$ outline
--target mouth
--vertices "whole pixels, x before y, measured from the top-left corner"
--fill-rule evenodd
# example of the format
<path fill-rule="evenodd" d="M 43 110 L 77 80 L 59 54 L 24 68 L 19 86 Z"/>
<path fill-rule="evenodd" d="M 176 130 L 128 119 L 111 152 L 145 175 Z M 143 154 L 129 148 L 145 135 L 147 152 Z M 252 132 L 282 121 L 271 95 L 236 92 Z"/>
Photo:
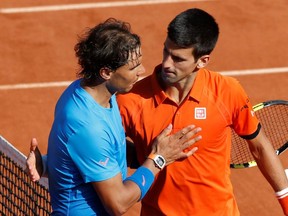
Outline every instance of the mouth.
<path fill-rule="evenodd" d="M 131 86 L 133 86 L 138 82 L 138 78 L 133 82 L 132 81 Z"/>
<path fill-rule="evenodd" d="M 131 84 L 133 85 L 138 82 L 139 78 L 138 76 L 137 79 Z"/>
<path fill-rule="evenodd" d="M 175 73 L 171 71 L 167 70 L 162 70 L 162 76 L 167 77 L 172 77 L 173 76 L 174 78 L 175 74 Z"/>

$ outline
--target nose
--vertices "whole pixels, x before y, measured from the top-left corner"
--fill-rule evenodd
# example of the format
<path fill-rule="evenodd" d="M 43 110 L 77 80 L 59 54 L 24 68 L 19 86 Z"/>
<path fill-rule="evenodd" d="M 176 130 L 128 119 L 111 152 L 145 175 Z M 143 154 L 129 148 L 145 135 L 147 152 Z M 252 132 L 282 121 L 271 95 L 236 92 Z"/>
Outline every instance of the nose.
<path fill-rule="evenodd" d="M 163 54 L 162 64 L 163 68 L 170 68 L 173 63 L 173 61 L 170 55 L 168 54 Z"/>
<path fill-rule="evenodd" d="M 142 76 L 145 72 L 146 71 L 144 66 L 141 64 L 139 67 L 138 71 L 137 72 L 137 76 Z"/>

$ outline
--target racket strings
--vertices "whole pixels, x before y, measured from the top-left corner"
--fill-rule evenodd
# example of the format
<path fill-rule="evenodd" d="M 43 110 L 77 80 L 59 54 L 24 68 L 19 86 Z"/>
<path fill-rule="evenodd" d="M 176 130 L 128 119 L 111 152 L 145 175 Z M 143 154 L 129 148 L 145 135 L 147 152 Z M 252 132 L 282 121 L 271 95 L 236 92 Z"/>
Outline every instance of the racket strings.
<path fill-rule="evenodd" d="M 278 150 L 283 144 L 287 143 L 288 139 L 288 106 L 286 105 L 280 104 L 276 105 L 265 107 L 255 112 L 255 114 L 259 120 L 266 135 L 271 142 L 275 150 Z M 241 164 L 249 162 L 255 160 L 250 152 L 247 142 L 243 139 L 238 136 L 233 130 L 232 133 L 232 137 L 231 160 L 231 164 Z"/>

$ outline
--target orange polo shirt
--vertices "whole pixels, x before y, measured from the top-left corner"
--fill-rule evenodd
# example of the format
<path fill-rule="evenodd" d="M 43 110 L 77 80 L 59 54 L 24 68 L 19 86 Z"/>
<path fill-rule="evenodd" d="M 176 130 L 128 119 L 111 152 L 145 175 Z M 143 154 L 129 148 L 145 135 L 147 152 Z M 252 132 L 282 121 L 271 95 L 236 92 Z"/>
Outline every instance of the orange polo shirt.
<path fill-rule="evenodd" d="M 159 216 L 163 215 L 174 216 L 240 216 L 232 189 L 232 185 L 230 181 L 230 168 L 231 126 L 239 135 L 252 135 L 257 132 L 258 121 L 253 114 L 251 105 L 245 92 L 237 80 L 202 68 L 198 73 L 191 91 L 183 103 L 178 105 L 166 95 L 157 82 L 156 73 L 161 69 L 161 65 L 156 67 L 154 73 L 140 81 L 133 87 L 132 91 L 124 95 L 118 95 L 118 102 L 126 133 L 134 142 L 136 147 L 138 161 L 142 164 L 150 152 L 152 140 L 171 123 L 173 124 L 173 133 L 187 125 L 194 124 L 202 128 L 201 134 L 203 139 L 195 144 L 199 149 L 194 155 L 181 161 L 177 161 L 165 168 L 158 175 L 154 183 L 142 202 L 141 216 Z"/>

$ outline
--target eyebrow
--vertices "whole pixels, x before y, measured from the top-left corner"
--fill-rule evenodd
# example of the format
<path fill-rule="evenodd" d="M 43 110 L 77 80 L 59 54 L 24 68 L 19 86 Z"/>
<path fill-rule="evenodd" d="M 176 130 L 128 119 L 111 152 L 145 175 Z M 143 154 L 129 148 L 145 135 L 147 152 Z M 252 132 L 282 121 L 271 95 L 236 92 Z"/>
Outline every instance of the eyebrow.
<path fill-rule="evenodd" d="M 186 58 L 181 57 L 183 56 L 176 55 L 170 52 L 169 51 L 167 48 L 167 47 L 164 42 L 164 46 L 165 52 L 166 50 L 169 54 L 170 55 L 172 56 L 170 57 L 176 58 L 180 60 L 186 60 Z"/>
<path fill-rule="evenodd" d="M 142 57 L 142 52 L 141 54 L 136 57 L 138 58 L 128 60 L 127 64 L 128 63 L 129 65 L 129 62 L 132 62 L 133 67 L 130 68 L 129 66 L 129 69 L 132 70 L 142 64 L 141 63 L 139 60 L 140 57 Z M 133 63 L 136 62 L 136 64 Z"/>

